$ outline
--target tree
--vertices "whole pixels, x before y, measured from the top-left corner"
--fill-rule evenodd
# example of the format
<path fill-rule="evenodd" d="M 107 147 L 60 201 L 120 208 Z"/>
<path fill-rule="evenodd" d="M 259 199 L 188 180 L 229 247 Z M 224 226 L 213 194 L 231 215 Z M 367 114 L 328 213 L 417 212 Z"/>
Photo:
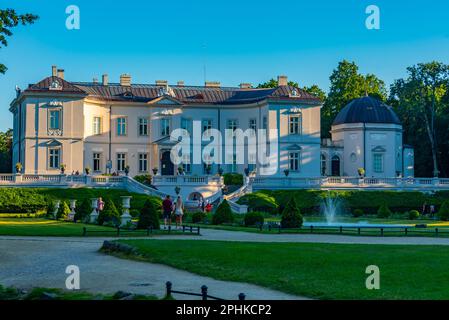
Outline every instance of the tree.
<path fill-rule="evenodd" d="M 98 220 L 97 220 L 99 225 L 102 225 L 106 223 L 112 223 L 115 225 L 119 225 L 120 223 L 120 214 L 116 207 L 114 203 L 110 198 L 107 198 L 103 201 L 105 202 L 104 209 L 99 213 Z"/>
<path fill-rule="evenodd" d="M 138 229 L 148 229 L 150 226 L 154 229 L 159 229 L 160 227 L 159 219 L 157 211 L 152 201 L 148 199 L 145 203 L 140 212 L 140 214 L 137 226 Z"/>
<path fill-rule="evenodd" d="M 440 121 L 447 117 L 447 88 L 449 77 L 449 66 L 439 62 L 434 61 L 429 63 L 421 63 L 407 68 L 408 77 L 404 79 L 398 79 L 391 85 L 389 103 L 394 106 L 403 121 L 406 137 L 413 139 L 419 135 L 422 140 L 424 132 L 429 143 L 431 159 L 426 156 L 426 145 L 418 140 L 416 145 L 419 151 L 414 153 L 425 158 L 416 163 L 416 167 L 427 162 L 432 164 L 433 170 L 433 176 L 439 176 L 439 145 L 437 137 L 446 135 L 447 127 L 447 120 L 439 133 L 438 126 Z"/>
<path fill-rule="evenodd" d="M 447 221 L 449 220 L 449 201 L 444 201 L 438 213 L 438 216 L 440 220 Z"/>
<path fill-rule="evenodd" d="M 303 218 L 295 198 L 293 197 L 292 197 L 287 204 L 282 213 L 281 223 L 281 227 L 284 228 L 299 228 L 302 226 L 303 222 Z"/>
<path fill-rule="evenodd" d="M 272 78 L 266 82 L 258 84 L 257 88 L 274 88 L 278 87 L 278 81 L 273 78 Z M 290 86 L 296 87 L 300 87 L 299 86 L 297 82 L 290 81 L 289 80 L 287 84 Z"/>
<path fill-rule="evenodd" d="M 317 85 L 315 84 L 309 87 L 305 86 L 301 89 L 303 90 L 310 94 L 311 94 L 317 97 L 324 103 L 327 97 L 325 91 L 324 91 Z"/>
<path fill-rule="evenodd" d="M 14 9 L 0 9 L 0 43 L 4 48 L 8 45 L 7 37 L 11 37 L 13 34 L 11 31 L 12 28 L 16 27 L 20 24 L 22 25 L 33 24 L 38 18 L 38 16 L 29 13 L 25 14 L 17 14 Z M 4 64 L 0 64 L 0 73 L 4 74 L 7 70 L 7 68 Z"/>
<path fill-rule="evenodd" d="M 92 211 L 91 201 L 89 199 L 85 198 L 82 202 L 81 205 L 76 208 L 76 212 L 75 217 L 74 216 L 75 221 L 82 221 L 87 217 L 89 216 Z"/>
<path fill-rule="evenodd" d="M 8 129 L 8 130 L 4 132 L 0 132 L 0 173 L 10 173 L 12 169 L 12 136 L 13 132 L 12 129 Z"/>
<path fill-rule="evenodd" d="M 68 216 L 71 211 L 69 207 L 69 206 L 66 201 L 62 201 L 60 204 L 57 214 L 57 219 L 63 219 L 65 220 Z"/>
<path fill-rule="evenodd" d="M 225 223 L 232 223 L 234 219 L 230 206 L 227 200 L 223 200 L 223 201 L 218 207 L 215 213 L 213 214 L 212 219 L 212 224 L 217 225 Z"/>
<path fill-rule="evenodd" d="M 331 125 L 333 121 L 342 108 L 348 104 L 352 100 L 367 95 L 374 97 L 383 101 L 385 101 L 387 97 L 387 91 L 384 82 L 372 74 L 363 75 L 359 73 L 359 69 L 355 62 L 351 62 L 344 60 L 338 63 L 337 69 L 334 69 L 330 77 L 331 86 L 329 92 L 322 109 L 321 114 L 322 119 L 321 124 L 321 130 L 323 138 L 330 138 L 330 133 Z"/>

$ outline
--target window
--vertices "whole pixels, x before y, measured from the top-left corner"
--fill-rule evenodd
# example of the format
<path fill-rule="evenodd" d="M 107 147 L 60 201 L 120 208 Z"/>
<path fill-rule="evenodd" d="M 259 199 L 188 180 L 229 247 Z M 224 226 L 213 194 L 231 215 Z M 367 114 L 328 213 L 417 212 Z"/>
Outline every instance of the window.
<path fill-rule="evenodd" d="M 206 132 L 208 130 L 212 129 L 212 120 L 208 119 L 204 119 L 203 121 L 202 119 L 202 133 Z M 206 137 L 210 136 L 210 134 L 209 135 L 205 135 Z"/>
<path fill-rule="evenodd" d="M 94 135 L 98 135 L 101 134 L 101 117 L 94 117 L 93 120 L 93 133 Z"/>
<path fill-rule="evenodd" d="M 184 154 L 182 160 L 182 166 L 184 170 L 185 173 L 190 173 L 191 171 L 191 164 L 190 155 L 188 154 Z"/>
<path fill-rule="evenodd" d="M 93 170 L 97 172 L 101 171 L 101 153 L 93 153 Z"/>
<path fill-rule="evenodd" d="M 125 170 L 126 162 L 126 154 L 124 153 L 117 153 L 117 170 L 119 171 L 123 171 Z"/>
<path fill-rule="evenodd" d="M 374 153 L 373 156 L 373 169 L 375 173 L 383 173 L 383 154 L 381 153 Z"/>
<path fill-rule="evenodd" d="M 237 128 L 237 120 L 228 120 L 227 125 L 227 129 L 233 130 L 234 132 Z"/>
<path fill-rule="evenodd" d="M 126 135 L 127 129 L 126 118 L 124 117 L 119 117 L 121 118 L 117 118 L 117 134 L 118 136 L 122 136 Z"/>
<path fill-rule="evenodd" d="M 299 162 L 300 156 L 299 152 L 290 152 L 289 155 L 289 170 L 292 171 L 299 171 Z"/>
<path fill-rule="evenodd" d="M 252 129 L 253 130 L 252 133 L 254 135 L 256 134 L 257 126 L 257 124 L 256 119 L 250 119 L 249 122 L 249 129 Z"/>
<path fill-rule="evenodd" d="M 60 129 L 60 110 L 50 110 L 49 115 L 49 122 L 50 124 L 49 129 Z"/>
<path fill-rule="evenodd" d="M 147 172 L 148 170 L 148 154 L 144 153 L 140 153 L 139 156 L 139 172 Z"/>
<path fill-rule="evenodd" d="M 323 153 L 321 156 L 321 176 L 326 176 L 327 172 L 327 164 L 326 157 Z"/>
<path fill-rule="evenodd" d="M 268 129 L 268 125 L 267 116 L 264 116 L 263 119 L 263 129 Z"/>
<path fill-rule="evenodd" d="M 148 134 L 148 119 L 144 118 L 139 118 L 139 135 L 142 136 L 147 136 Z"/>
<path fill-rule="evenodd" d="M 60 165 L 60 148 L 53 148 L 49 149 L 49 163 L 48 165 L 50 169 L 59 169 Z"/>
<path fill-rule="evenodd" d="M 301 132 L 301 116 L 299 115 L 290 115 L 289 118 L 289 134 L 300 134 Z"/>
<path fill-rule="evenodd" d="M 160 120 L 161 128 L 161 136 L 165 136 L 170 135 L 170 120 L 166 118 Z"/>
<path fill-rule="evenodd" d="M 190 119 L 185 118 L 181 118 L 181 129 L 183 129 L 190 133 L 192 132 L 192 120 Z"/>

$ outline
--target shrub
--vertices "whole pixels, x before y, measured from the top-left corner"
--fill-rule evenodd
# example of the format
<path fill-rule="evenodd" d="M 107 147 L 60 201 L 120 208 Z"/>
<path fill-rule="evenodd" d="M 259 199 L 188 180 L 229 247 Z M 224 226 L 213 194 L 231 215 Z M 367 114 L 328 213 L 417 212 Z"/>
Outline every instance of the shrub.
<path fill-rule="evenodd" d="M 380 206 L 377 213 L 378 218 L 387 218 L 391 216 L 392 214 L 391 210 L 390 210 L 386 204 L 384 204 Z"/>
<path fill-rule="evenodd" d="M 299 228 L 302 226 L 303 222 L 303 218 L 301 214 L 295 198 L 291 198 L 289 202 L 287 204 L 282 214 L 281 224 L 282 228 Z"/>
<path fill-rule="evenodd" d="M 134 218 L 136 218 L 140 216 L 140 211 L 137 209 L 130 209 L 129 214 L 130 212 L 130 215 Z"/>
<path fill-rule="evenodd" d="M 49 217 L 53 218 L 54 217 L 54 213 L 56 209 L 56 207 L 54 201 L 50 200 L 49 200 L 47 205 L 46 212 L 46 216 Z"/>
<path fill-rule="evenodd" d="M 204 222 L 205 219 L 207 215 L 206 214 L 206 213 L 199 211 L 192 213 L 192 223 L 200 223 Z"/>
<path fill-rule="evenodd" d="M 112 224 L 116 226 L 120 225 L 120 214 L 116 207 L 114 203 L 109 197 L 104 200 L 105 204 L 104 205 L 104 209 L 99 213 L 98 220 L 97 220 L 99 225 L 108 224 Z"/>
<path fill-rule="evenodd" d="M 137 175 L 133 177 L 134 179 L 135 180 L 143 184 L 147 185 L 151 185 L 152 181 L 152 176 L 148 174 L 144 175 Z"/>
<path fill-rule="evenodd" d="M 243 176 L 242 174 L 234 173 L 227 173 L 223 175 L 224 183 L 226 185 L 233 185 L 242 186 L 243 184 Z"/>
<path fill-rule="evenodd" d="M 264 221 L 264 217 L 263 213 L 259 212 L 248 212 L 244 217 L 244 225 L 248 227 L 248 226 L 263 225 Z"/>
<path fill-rule="evenodd" d="M 414 220 L 418 219 L 420 215 L 418 211 L 416 210 L 410 210 L 408 213 L 408 217 L 410 220 Z"/>
<path fill-rule="evenodd" d="M 87 198 L 83 200 L 80 205 L 76 208 L 75 221 L 85 221 L 86 218 L 89 217 L 89 216 L 92 211 L 91 201 Z"/>
<path fill-rule="evenodd" d="M 274 197 L 268 194 L 260 192 L 253 193 L 247 194 L 240 198 L 236 203 L 243 205 L 247 205 L 251 212 L 252 211 L 266 212 L 269 213 L 274 214 L 278 213 L 278 205 Z"/>
<path fill-rule="evenodd" d="M 141 209 L 139 218 L 137 226 L 138 229 L 146 229 L 150 227 L 154 228 L 155 229 L 159 229 L 160 227 L 158 213 L 153 203 L 149 198 L 145 203 L 143 208 Z"/>
<path fill-rule="evenodd" d="M 213 214 L 212 219 L 212 224 L 217 225 L 225 223 L 232 223 L 234 218 L 232 211 L 229 204 L 227 200 L 223 200 L 223 201 L 218 207 L 215 213 Z"/>
<path fill-rule="evenodd" d="M 438 212 L 438 216 L 441 220 L 446 221 L 448 221 L 449 219 L 449 201 L 445 201 L 440 208 L 440 210 Z"/>
<path fill-rule="evenodd" d="M 354 209 L 352 212 L 353 217 L 360 217 L 364 215 L 364 213 L 362 209 Z"/>
<path fill-rule="evenodd" d="M 60 204 L 57 214 L 57 219 L 66 219 L 68 215 L 71 211 L 69 207 L 69 206 L 66 201 L 62 201 Z"/>

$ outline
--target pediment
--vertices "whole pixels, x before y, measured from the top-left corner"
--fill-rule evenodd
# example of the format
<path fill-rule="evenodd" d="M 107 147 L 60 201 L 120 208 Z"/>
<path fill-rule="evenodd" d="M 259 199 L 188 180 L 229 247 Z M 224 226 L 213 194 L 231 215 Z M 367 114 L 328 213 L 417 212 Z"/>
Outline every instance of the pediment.
<path fill-rule="evenodd" d="M 168 95 L 164 95 L 160 97 L 159 97 L 148 102 L 148 104 L 167 105 L 182 105 L 183 103 L 176 99 Z"/>

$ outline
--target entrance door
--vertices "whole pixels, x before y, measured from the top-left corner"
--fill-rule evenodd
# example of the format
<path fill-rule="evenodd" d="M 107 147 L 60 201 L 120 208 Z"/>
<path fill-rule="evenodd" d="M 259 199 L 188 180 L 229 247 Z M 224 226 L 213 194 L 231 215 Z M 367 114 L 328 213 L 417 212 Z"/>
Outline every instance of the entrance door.
<path fill-rule="evenodd" d="M 332 176 L 340 176 L 340 158 L 338 156 L 334 156 L 332 157 L 331 166 L 332 172 Z"/>
<path fill-rule="evenodd" d="M 174 165 L 171 160 L 170 157 L 170 151 L 163 151 L 161 157 L 161 175 L 174 175 Z"/>

